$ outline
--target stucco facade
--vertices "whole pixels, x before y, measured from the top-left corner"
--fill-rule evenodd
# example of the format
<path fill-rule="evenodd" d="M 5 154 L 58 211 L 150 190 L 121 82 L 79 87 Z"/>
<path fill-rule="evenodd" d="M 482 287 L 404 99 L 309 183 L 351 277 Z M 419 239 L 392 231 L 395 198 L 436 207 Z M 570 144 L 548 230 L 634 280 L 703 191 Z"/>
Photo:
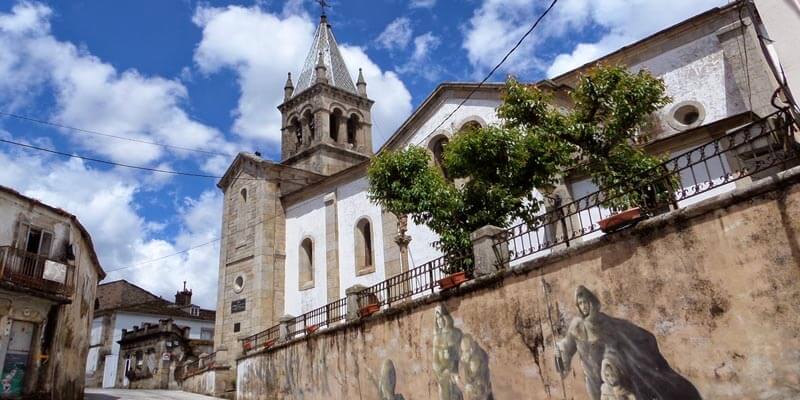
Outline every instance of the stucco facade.
<path fill-rule="evenodd" d="M 4 187 L 0 187 L 0 313 L 0 362 L 2 369 L 0 397 L 21 397 L 44 396 L 55 399 L 82 399 L 84 388 L 83 374 L 89 345 L 92 316 L 97 284 L 105 275 L 98 261 L 89 234 L 74 216 L 62 210 L 49 206 Z"/>
<path fill-rule="evenodd" d="M 393 307 L 366 320 L 352 322 L 238 360 L 237 399 L 283 398 L 287 399 L 386 398 L 386 389 L 405 398 L 447 399 L 462 398 L 591 399 L 587 353 L 570 351 L 570 343 L 591 343 L 579 332 L 588 332 L 606 346 L 606 358 L 615 345 L 628 369 L 619 369 L 630 384 L 647 375 L 653 391 L 665 398 L 702 398 L 725 399 L 760 398 L 789 399 L 800 395 L 796 385 L 800 363 L 797 352 L 798 314 L 800 247 L 800 170 L 795 169 L 645 222 L 628 231 L 589 241 L 467 284 L 458 289 Z M 589 327 L 576 306 L 576 295 L 588 292 L 596 296 L 594 326 Z M 555 359 L 560 358 L 564 375 L 557 371 Z"/>

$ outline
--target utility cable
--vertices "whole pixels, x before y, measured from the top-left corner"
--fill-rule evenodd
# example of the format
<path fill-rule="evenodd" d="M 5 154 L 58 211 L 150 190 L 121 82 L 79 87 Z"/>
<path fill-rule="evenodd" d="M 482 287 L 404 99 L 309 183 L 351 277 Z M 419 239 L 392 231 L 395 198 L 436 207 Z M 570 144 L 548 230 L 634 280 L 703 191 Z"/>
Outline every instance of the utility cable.
<path fill-rule="evenodd" d="M 66 157 L 79 159 L 92 162 L 115 166 L 144 171 L 191 177 L 222 179 L 222 176 L 198 173 L 194 172 L 189 172 L 161 169 L 121 163 L 74 154 L 64 152 L 28 144 L 0 138 L 0 143 L 5 143 L 33 150 L 41 151 Z M 299 178 L 284 178 L 287 180 L 291 180 L 296 182 L 309 183 L 307 179 Z M 241 178 L 237 177 L 232 180 L 249 180 L 262 181 L 267 179 L 259 178 Z"/>
<path fill-rule="evenodd" d="M 468 95 L 460 102 L 456 108 L 452 111 L 433 129 L 429 133 L 429 135 L 437 131 L 473 96 L 476 91 L 482 87 L 519 47 L 524 41 L 536 28 L 549 12 L 552 10 L 559 0 L 553 0 L 548 7 L 536 20 L 526 32 L 518 41 L 506 54 L 497 65 L 495 65 L 482 81 L 470 91 Z"/>
<path fill-rule="evenodd" d="M 211 155 L 230 157 L 234 157 L 235 155 L 180 146 L 157 142 L 150 141 L 105 133 L 98 131 L 75 127 L 61 124 L 28 116 L 0 111 L 0 116 L 4 116 L 48 126 L 75 131 L 76 132 L 127 141 L 184 151 L 187 151 Z"/>

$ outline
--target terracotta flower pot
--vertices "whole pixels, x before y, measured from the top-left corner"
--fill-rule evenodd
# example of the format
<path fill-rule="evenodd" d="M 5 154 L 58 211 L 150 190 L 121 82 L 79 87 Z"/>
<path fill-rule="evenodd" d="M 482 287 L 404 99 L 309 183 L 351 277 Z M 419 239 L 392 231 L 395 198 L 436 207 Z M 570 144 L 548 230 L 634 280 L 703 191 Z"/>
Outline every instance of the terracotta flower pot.
<path fill-rule="evenodd" d="M 319 328 L 319 326 L 315 324 L 313 325 L 307 326 L 306 329 L 307 334 L 311 334 L 318 330 Z"/>
<path fill-rule="evenodd" d="M 245 352 L 251 350 L 252 348 L 252 343 L 250 342 L 244 342 L 243 344 L 243 348 Z"/>
<path fill-rule="evenodd" d="M 264 346 L 265 348 L 269 348 L 273 346 L 275 344 L 276 340 L 277 339 L 271 339 L 267 341 L 266 341 Z"/>
<path fill-rule="evenodd" d="M 365 306 L 360 309 L 360 316 L 363 318 L 375 313 L 376 312 L 380 309 L 380 307 L 378 303 L 372 303 Z"/>
<path fill-rule="evenodd" d="M 462 271 L 463 272 L 458 272 L 450 275 L 438 281 L 440 288 L 444 290 L 459 286 L 461 284 L 467 280 L 466 273 Z"/>
<path fill-rule="evenodd" d="M 599 221 L 598 224 L 601 230 L 606 233 L 613 232 L 636 222 L 642 218 L 641 213 L 641 209 L 638 207 L 634 207 L 611 216 Z"/>

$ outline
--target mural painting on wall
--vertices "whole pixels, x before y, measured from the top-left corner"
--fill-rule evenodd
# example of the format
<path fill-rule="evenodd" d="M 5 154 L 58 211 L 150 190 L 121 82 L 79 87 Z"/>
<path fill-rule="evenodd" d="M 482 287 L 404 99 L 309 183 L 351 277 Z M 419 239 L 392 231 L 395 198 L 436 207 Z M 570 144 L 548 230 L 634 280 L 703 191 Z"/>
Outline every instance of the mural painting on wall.
<path fill-rule="evenodd" d="M 401 394 L 396 394 L 396 372 L 394 364 L 390 358 L 384 361 L 381 371 L 381 378 L 379 384 L 379 400 L 405 400 Z"/>
<path fill-rule="evenodd" d="M 488 363 L 488 355 L 472 337 L 454 326 L 452 318 L 444 307 L 440 305 L 435 308 L 435 326 L 433 340 L 433 369 L 438 388 L 439 400 L 493 400 Z"/>
<path fill-rule="evenodd" d="M 652 333 L 628 321 L 612 317 L 602 312 L 599 299 L 589 290 L 583 286 L 578 286 L 575 297 L 578 315 L 572 320 L 565 336 L 559 340 L 556 346 L 556 368 L 564 378 L 571 370 L 571 361 L 577 352 L 585 375 L 586 389 L 593 400 L 631 400 L 672 399 L 693 400 L 701 398 L 696 388 L 689 381 L 673 370 L 660 352 L 656 338 Z"/>

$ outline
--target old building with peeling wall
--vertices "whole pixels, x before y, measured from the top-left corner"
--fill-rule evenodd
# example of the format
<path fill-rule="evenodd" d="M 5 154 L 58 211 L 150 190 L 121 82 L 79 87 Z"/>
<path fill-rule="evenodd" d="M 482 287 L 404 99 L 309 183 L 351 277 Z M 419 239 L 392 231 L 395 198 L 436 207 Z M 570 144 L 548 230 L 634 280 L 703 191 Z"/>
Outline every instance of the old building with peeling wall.
<path fill-rule="evenodd" d="M 0 397 L 28 398 L 36 395 L 54 399 L 83 399 L 85 362 L 87 354 L 97 283 L 106 276 L 99 263 L 90 235 L 74 215 L 31 198 L 5 187 L 0 187 L 0 360 L 3 369 L 0 375 Z"/>

